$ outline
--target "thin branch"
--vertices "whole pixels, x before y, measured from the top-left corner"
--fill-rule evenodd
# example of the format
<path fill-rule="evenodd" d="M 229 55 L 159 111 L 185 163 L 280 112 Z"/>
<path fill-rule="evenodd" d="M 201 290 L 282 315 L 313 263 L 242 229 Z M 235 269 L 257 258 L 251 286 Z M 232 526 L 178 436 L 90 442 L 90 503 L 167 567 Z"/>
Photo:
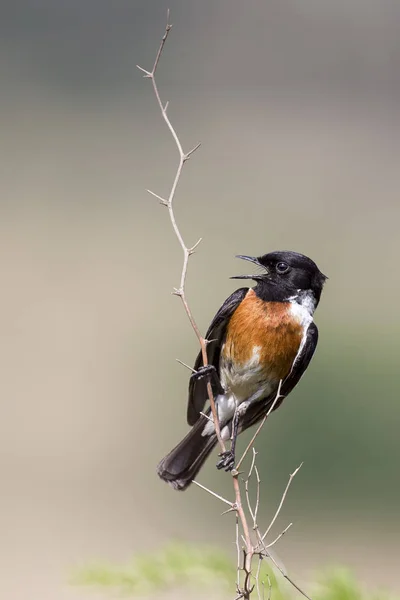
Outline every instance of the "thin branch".
<path fill-rule="evenodd" d="M 249 597 L 251 592 L 249 586 L 249 576 L 251 572 L 251 565 L 254 552 L 246 516 L 242 504 L 240 487 L 238 479 L 239 474 L 236 470 L 232 471 L 233 479 L 233 483 L 235 494 L 235 506 L 241 522 L 244 535 L 245 549 L 245 553 L 244 570 L 245 574 L 244 590 L 243 590 L 245 599 Z"/>
<path fill-rule="evenodd" d="M 308 600 L 312 600 L 293 580 L 289 577 L 286 571 L 277 561 L 262 540 L 259 536 L 260 544 L 263 548 L 264 554 L 266 558 L 269 558 L 284 578 L 298 591 Z M 268 599 L 270 600 L 270 593 Z"/>
<path fill-rule="evenodd" d="M 253 456 L 251 464 L 248 475 L 248 480 L 250 480 L 255 464 L 255 460 L 256 460 L 257 453 L 254 447 L 253 448 Z"/>
<path fill-rule="evenodd" d="M 258 471 L 257 466 L 255 466 L 255 470 L 257 481 L 257 486 L 256 505 L 254 511 L 255 518 L 254 521 L 254 528 L 258 527 L 256 522 L 259 508 L 260 500 L 260 484 L 261 482 Z"/>
<path fill-rule="evenodd" d="M 270 548 L 276 544 L 290 528 L 293 524 L 294 523 L 290 523 L 272 542 L 265 546 L 265 548 L 269 549 Z"/>
<path fill-rule="evenodd" d="M 263 556 L 259 555 L 259 560 L 257 568 L 256 577 L 255 575 L 257 593 L 259 600 L 262 600 L 262 598 L 260 590 L 260 580 L 259 578 L 262 561 L 262 557 Z"/>
<path fill-rule="evenodd" d="M 244 481 L 245 485 L 245 490 L 246 498 L 248 509 L 253 520 L 253 530 L 256 530 L 258 528 L 257 523 L 257 516 L 259 507 L 260 497 L 260 479 L 257 467 L 255 464 L 257 453 L 253 447 L 253 457 L 248 476 L 246 480 Z M 253 470 L 256 474 L 256 502 L 254 510 L 253 509 L 250 500 L 249 485 Z"/>
<path fill-rule="evenodd" d="M 263 427 L 268 417 L 274 408 L 277 402 L 281 397 L 280 393 L 283 380 L 280 380 L 277 392 L 273 402 L 271 406 L 266 414 L 263 418 L 260 424 L 252 438 L 246 448 L 243 454 L 238 463 L 236 468 L 239 469 L 242 463 L 248 452 L 253 445 L 255 440 Z"/>
<path fill-rule="evenodd" d="M 270 531 L 276 520 L 281 510 L 286 497 L 288 491 L 293 479 L 296 475 L 302 466 L 302 462 L 292 474 L 290 474 L 289 480 L 283 494 L 280 502 L 278 506 L 277 510 L 266 531 L 262 537 L 261 536 L 261 541 L 265 541 L 264 540 Z"/>
<path fill-rule="evenodd" d="M 192 480 L 192 484 L 193 483 L 207 492 L 218 499 L 227 504 L 233 509 L 235 509 L 235 507 L 234 503 L 233 503 L 214 492 L 208 488 L 204 486 L 198 482 L 194 480 Z"/>
<path fill-rule="evenodd" d="M 179 156 L 179 162 L 169 195 L 166 199 L 150 191 L 151 194 L 159 199 L 168 209 L 171 223 L 176 236 L 183 252 L 183 263 L 179 287 L 173 292 L 180 297 L 189 320 L 200 344 L 204 366 L 208 365 L 207 353 L 206 349 L 207 343 L 205 339 L 201 334 L 199 329 L 193 316 L 185 295 L 185 285 L 189 258 L 192 253 L 199 242 L 190 248 L 185 243 L 182 235 L 176 221 L 173 206 L 176 191 L 182 172 L 184 165 L 193 154 L 201 145 L 198 144 L 188 152 L 185 153 L 179 138 L 168 116 L 167 111 L 168 103 L 164 105 L 161 99 L 155 77 L 159 62 L 168 36 L 172 26 L 169 21 L 170 14 L 168 9 L 167 16 L 167 21 L 164 34 L 160 43 L 152 70 L 148 71 L 137 65 L 138 69 L 143 72 L 145 77 L 151 80 L 154 92 L 163 118 L 172 136 L 177 148 Z M 207 382 L 207 391 L 214 422 L 214 427 L 222 452 L 226 451 L 225 445 L 222 439 L 220 429 L 219 422 L 214 400 L 211 383 Z"/>
<path fill-rule="evenodd" d="M 261 536 L 257 522 L 257 517 L 259 497 L 260 480 L 257 467 L 254 464 L 254 469 L 257 476 L 257 495 L 256 506 L 253 511 L 249 505 L 249 510 L 253 517 L 253 529 L 254 529 L 258 540 L 258 544 L 253 550 L 253 554 L 260 552 L 264 554 L 266 558 L 269 558 L 287 581 L 297 590 L 309 600 L 311 599 L 288 575 L 286 571 L 276 560 L 270 550 L 270 549 L 288 530 L 292 526 L 292 522 L 269 544 L 267 546 L 264 540 L 267 534 L 271 529 L 279 514 L 285 499 L 292 480 L 302 466 L 302 463 L 290 476 L 289 481 L 282 496 L 282 498 L 277 510 L 264 536 Z M 271 589 L 269 590 L 269 600 L 270 600 Z M 253 455 L 255 452 L 254 447 L 253 449 Z"/>
<path fill-rule="evenodd" d="M 253 524 L 255 522 L 256 518 L 254 513 L 253 512 L 249 496 L 249 491 L 248 484 L 249 486 L 249 481 L 248 478 L 245 482 L 245 491 L 248 509 L 253 520 Z"/>
<path fill-rule="evenodd" d="M 270 554 L 268 554 L 268 558 L 272 561 L 275 566 L 280 572 L 285 579 L 298 591 L 308 600 L 312 600 L 310 596 L 309 596 L 293 581 L 281 567 L 277 562 L 274 557 Z"/>
<path fill-rule="evenodd" d="M 236 525 L 235 529 L 236 533 L 236 538 L 235 543 L 236 541 L 237 557 L 237 580 L 236 582 L 237 590 L 239 590 L 240 582 L 240 572 L 241 568 L 240 563 L 240 555 L 239 534 L 239 522 L 238 515 L 236 512 Z"/>

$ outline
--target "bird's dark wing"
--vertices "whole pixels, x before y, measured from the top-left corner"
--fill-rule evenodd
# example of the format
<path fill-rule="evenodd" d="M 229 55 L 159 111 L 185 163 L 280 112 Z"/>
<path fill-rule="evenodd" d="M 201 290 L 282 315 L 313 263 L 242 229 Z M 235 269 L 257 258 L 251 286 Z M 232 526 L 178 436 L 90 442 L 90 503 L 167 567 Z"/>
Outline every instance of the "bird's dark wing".
<path fill-rule="evenodd" d="M 225 336 L 227 324 L 231 316 L 248 292 L 249 288 L 240 288 L 233 293 L 223 304 L 212 321 L 206 335 L 206 339 L 211 341 L 207 345 L 207 351 L 208 363 L 216 368 L 218 375 L 219 367 L 219 362 L 221 349 Z M 203 409 L 207 399 L 206 379 L 197 380 L 190 378 L 187 413 L 187 421 L 189 425 L 194 425 Z M 203 364 L 201 351 L 197 357 L 193 369 L 198 370 Z"/>
<path fill-rule="evenodd" d="M 318 330 L 315 324 L 311 323 L 308 328 L 304 345 L 300 353 L 296 358 L 290 373 L 284 380 L 281 386 L 281 397 L 275 404 L 273 410 L 277 409 L 283 401 L 286 396 L 292 391 L 299 381 L 306 370 L 311 360 L 316 348 L 318 340 Z M 264 399 L 249 406 L 240 425 L 240 431 L 243 431 L 256 423 L 263 418 L 265 414 L 269 411 L 275 400 L 276 396 L 276 391 Z"/>

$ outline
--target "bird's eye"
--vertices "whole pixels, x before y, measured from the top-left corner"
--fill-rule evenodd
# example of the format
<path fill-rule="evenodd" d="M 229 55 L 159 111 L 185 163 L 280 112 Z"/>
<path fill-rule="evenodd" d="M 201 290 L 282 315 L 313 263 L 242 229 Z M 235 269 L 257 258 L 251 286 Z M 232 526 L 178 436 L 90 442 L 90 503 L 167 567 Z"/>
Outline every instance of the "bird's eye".
<path fill-rule="evenodd" d="M 283 274 L 287 273 L 290 269 L 290 267 L 287 263 L 283 262 L 280 262 L 276 264 L 276 270 L 278 274 Z"/>

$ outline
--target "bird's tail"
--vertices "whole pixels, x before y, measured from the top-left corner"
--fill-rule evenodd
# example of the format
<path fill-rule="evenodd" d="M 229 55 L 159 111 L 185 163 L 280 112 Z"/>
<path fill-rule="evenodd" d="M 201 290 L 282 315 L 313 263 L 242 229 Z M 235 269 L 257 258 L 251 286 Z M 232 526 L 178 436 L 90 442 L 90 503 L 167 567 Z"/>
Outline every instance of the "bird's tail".
<path fill-rule="evenodd" d="M 217 442 L 217 438 L 215 432 L 203 435 L 204 429 L 208 422 L 206 416 L 201 416 L 183 440 L 168 454 L 162 459 L 157 468 L 157 472 L 161 479 L 169 483 L 174 489 L 183 491 L 190 485 L 193 480 Z"/>

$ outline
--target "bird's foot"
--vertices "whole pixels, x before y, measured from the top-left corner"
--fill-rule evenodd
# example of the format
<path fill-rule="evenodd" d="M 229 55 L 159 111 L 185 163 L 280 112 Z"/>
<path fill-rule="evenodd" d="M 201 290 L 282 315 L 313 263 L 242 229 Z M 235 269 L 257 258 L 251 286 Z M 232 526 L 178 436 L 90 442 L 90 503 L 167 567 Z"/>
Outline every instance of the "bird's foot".
<path fill-rule="evenodd" d="M 228 472 L 233 470 L 235 465 L 235 454 L 230 450 L 224 452 L 219 454 L 221 458 L 218 462 L 216 466 L 219 470 L 223 469 Z"/>
<path fill-rule="evenodd" d="M 207 365 L 205 366 L 200 366 L 196 372 L 195 372 L 191 375 L 191 379 L 196 380 L 201 380 L 205 378 L 208 378 L 217 376 L 216 369 L 214 365 Z"/>
<path fill-rule="evenodd" d="M 191 375 L 191 380 L 198 381 L 205 380 L 206 383 L 210 382 L 212 383 L 214 392 L 218 394 L 223 394 L 226 392 L 221 385 L 218 375 L 217 371 L 214 365 L 208 365 L 204 366 L 200 366 L 196 372 Z"/>

